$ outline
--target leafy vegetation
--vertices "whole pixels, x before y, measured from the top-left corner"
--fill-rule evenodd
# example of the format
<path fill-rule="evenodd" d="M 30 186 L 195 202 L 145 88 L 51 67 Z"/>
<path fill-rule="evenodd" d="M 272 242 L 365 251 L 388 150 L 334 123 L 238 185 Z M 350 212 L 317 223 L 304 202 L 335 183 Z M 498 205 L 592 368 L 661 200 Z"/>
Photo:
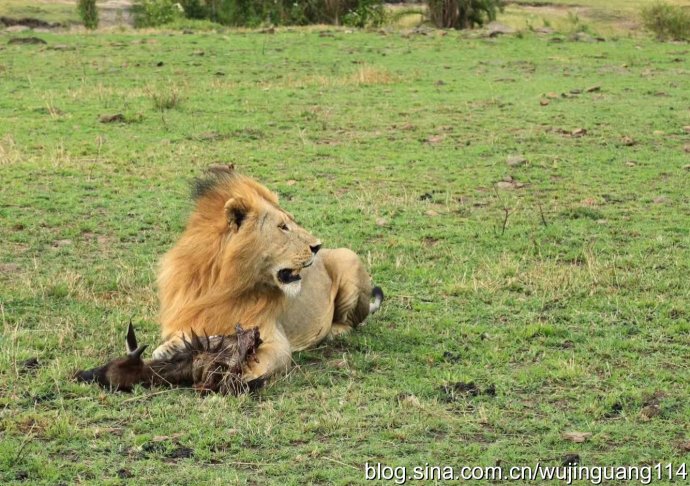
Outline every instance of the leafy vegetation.
<path fill-rule="evenodd" d="M 645 27 L 656 35 L 660 40 L 690 40 L 690 10 L 663 2 L 659 2 L 647 7 L 642 8 L 642 17 Z"/>
<path fill-rule="evenodd" d="M 147 26 L 164 25 L 175 21 L 180 14 L 193 19 L 207 19 L 223 25 L 253 27 L 264 25 L 296 25 L 319 24 L 351 25 L 357 27 L 376 26 L 382 24 L 385 18 L 385 11 L 381 0 L 219 0 L 212 0 L 203 3 L 198 0 L 186 0 L 178 3 L 173 0 L 140 0 L 137 10 L 138 25 Z"/>
<path fill-rule="evenodd" d="M 399 465 L 560 465 L 575 453 L 583 465 L 636 465 L 687 461 L 690 411 L 687 351 L 690 344 L 690 241 L 688 188 L 690 136 L 687 47 L 643 38 L 587 43 L 556 34 L 481 39 L 458 32 L 405 35 L 294 28 L 267 35 L 256 32 L 38 34 L 48 45 L 3 44 L 0 68 L 4 96 L 0 104 L 0 484 L 207 484 L 361 484 L 365 461 Z M 381 312 L 355 333 L 296 356 L 293 370 L 254 396 L 201 398 L 189 390 L 137 390 L 132 394 L 113 394 L 71 381 L 72 373 L 121 353 L 125 324 L 133 317 L 141 342 L 157 345 L 155 264 L 181 232 L 190 209 L 188 182 L 209 164 L 232 162 L 279 193 L 283 205 L 330 247 L 347 246 L 361 254 L 388 297 Z"/>
<path fill-rule="evenodd" d="M 181 20 L 185 15 L 182 5 L 174 0 L 137 0 L 133 7 L 133 11 L 136 27 L 154 27 L 172 23 Z"/>
<path fill-rule="evenodd" d="M 466 29 L 484 25 L 485 22 L 495 20 L 497 12 L 503 5 L 503 0 L 428 0 L 428 12 L 429 18 L 434 25 L 441 28 Z"/>
<path fill-rule="evenodd" d="M 92 30 L 97 28 L 99 20 L 98 17 L 98 13 L 96 5 L 96 0 L 77 0 L 77 9 L 80 17 L 85 27 Z"/>

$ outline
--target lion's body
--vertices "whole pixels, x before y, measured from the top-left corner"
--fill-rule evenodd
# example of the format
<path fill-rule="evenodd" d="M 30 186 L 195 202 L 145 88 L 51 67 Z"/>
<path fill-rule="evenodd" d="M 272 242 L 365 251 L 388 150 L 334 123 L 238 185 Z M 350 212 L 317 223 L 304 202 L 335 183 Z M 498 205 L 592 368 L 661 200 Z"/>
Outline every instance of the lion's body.
<path fill-rule="evenodd" d="M 370 278 L 358 257 L 348 249 L 318 251 L 321 243 L 296 224 L 293 218 L 278 206 L 277 197 L 262 185 L 229 169 L 216 170 L 209 179 L 201 181 L 196 197 L 196 207 L 179 242 L 162 258 L 158 279 L 162 335 L 165 341 L 154 353 L 154 358 L 162 358 L 181 344 L 182 337 L 191 334 L 232 335 L 238 323 L 245 327 L 258 327 L 263 342 L 257 353 L 258 362 L 251 365 L 245 373 L 247 380 L 267 376 L 289 366 L 291 352 L 313 346 L 329 335 L 336 335 L 361 323 L 370 312 L 371 285 Z M 371 309 L 377 309 L 380 300 Z"/>
<path fill-rule="evenodd" d="M 285 308 L 279 318 L 279 322 L 285 330 L 293 351 L 303 350 L 316 345 L 326 337 L 333 336 L 350 330 L 365 320 L 370 312 L 370 301 L 372 293 L 372 287 L 369 276 L 357 255 L 349 249 L 321 249 L 314 265 L 303 271 L 304 275 L 301 292 L 295 297 L 287 300 Z"/>

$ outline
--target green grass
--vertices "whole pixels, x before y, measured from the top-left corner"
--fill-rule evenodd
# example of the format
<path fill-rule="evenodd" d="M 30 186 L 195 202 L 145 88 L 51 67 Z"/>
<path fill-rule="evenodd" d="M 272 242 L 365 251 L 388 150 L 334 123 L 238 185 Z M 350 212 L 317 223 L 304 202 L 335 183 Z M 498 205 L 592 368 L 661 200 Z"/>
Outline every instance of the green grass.
<path fill-rule="evenodd" d="M 361 484 L 365 461 L 401 465 L 560 465 L 567 453 L 578 453 L 584 465 L 634 465 L 689 460 L 680 445 L 689 440 L 688 346 L 690 342 L 690 179 L 688 154 L 690 115 L 688 47 L 637 39 L 589 44 L 528 35 L 521 38 L 468 39 L 457 33 L 406 36 L 336 31 L 327 36 L 295 29 L 276 33 L 83 35 L 41 34 L 48 46 L 10 45 L 0 36 L 0 359 L 0 482 L 121 484 L 197 484 Z M 388 297 L 382 310 L 360 331 L 296 356 L 293 370 L 254 397 L 200 397 L 188 390 L 138 390 L 132 395 L 110 393 L 69 380 L 73 371 L 121 354 L 125 324 L 133 317 L 143 343 L 157 344 L 155 263 L 180 234 L 189 211 L 188 182 L 210 163 L 232 162 L 279 193 L 284 207 L 330 247 L 347 246 L 360 253 Z M 496 394 L 443 393 L 442 387 L 459 381 L 474 382 L 482 392 L 494 385 Z M 568 442 L 561 434 L 574 431 L 592 433 L 585 443 Z M 38 356 L 41 367 L 25 373 L 19 362 Z M 125 122 L 101 124 L 98 116 L 123 113 Z M 661 412 L 649 420 L 641 411 L 656 399 Z M 528 160 L 516 168 L 505 163 L 512 154 Z"/>
<path fill-rule="evenodd" d="M 32 18 L 51 23 L 56 23 L 65 25 L 81 23 L 76 8 L 76 0 L 72 1 L 64 0 L 3 0 L 0 4 L 0 16 L 4 16 L 17 19 L 26 18 Z"/>

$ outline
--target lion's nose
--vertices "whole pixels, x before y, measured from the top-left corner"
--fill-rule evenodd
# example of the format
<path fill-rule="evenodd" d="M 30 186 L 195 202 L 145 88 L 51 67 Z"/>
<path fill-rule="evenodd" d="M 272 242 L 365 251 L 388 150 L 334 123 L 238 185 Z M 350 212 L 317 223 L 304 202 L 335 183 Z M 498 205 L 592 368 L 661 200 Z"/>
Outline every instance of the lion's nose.
<path fill-rule="evenodd" d="M 316 255 L 321 248 L 321 243 L 319 243 L 315 245 L 310 245 L 310 248 L 314 256 L 315 255 Z"/>

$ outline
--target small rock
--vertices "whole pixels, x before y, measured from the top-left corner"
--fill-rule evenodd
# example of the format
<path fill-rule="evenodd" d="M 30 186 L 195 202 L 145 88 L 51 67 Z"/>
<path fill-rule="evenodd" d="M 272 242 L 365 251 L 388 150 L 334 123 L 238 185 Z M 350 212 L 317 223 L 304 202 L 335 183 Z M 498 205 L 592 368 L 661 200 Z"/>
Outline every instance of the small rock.
<path fill-rule="evenodd" d="M 420 401 L 415 395 L 411 394 L 406 394 L 404 397 L 400 398 L 400 404 L 404 406 L 415 408 L 419 408 L 421 407 L 421 403 Z"/>
<path fill-rule="evenodd" d="M 596 39 L 590 35 L 584 32 L 578 32 L 572 36 L 572 40 L 573 40 L 577 42 L 586 42 L 590 43 L 595 41 Z"/>
<path fill-rule="evenodd" d="M 550 104 L 550 101 L 547 99 L 542 98 L 541 100 L 540 98 L 539 104 L 542 106 L 546 106 Z"/>
<path fill-rule="evenodd" d="M 579 128 L 572 130 L 570 133 L 572 137 L 581 137 L 587 134 L 587 130 L 584 128 Z"/>
<path fill-rule="evenodd" d="M 188 447 L 179 446 L 181 447 L 177 447 L 167 454 L 165 455 L 169 458 L 174 459 L 178 459 L 189 458 L 194 456 L 194 450 Z"/>
<path fill-rule="evenodd" d="M 521 155 L 511 155 L 507 158 L 506 162 L 509 167 L 519 167 L 525 165 L 528 161 L 526 158 Z"/>
<path fill-rule="evenodd" d="M 128 479 L 134 477 L 133 473 L 129 470 L 124 468 L 122 468 L 117 471 L 118 478 L 123 479 Z"/>
<path fill-rule="evenodd" d="M 116 122 L 123 123 L 125 122 L 125 118 L 123 114 L 119 113 L 115 114 L 107 115 L 101 115 L 99 118 L 99 122 L 102 123 L 114 123 Z"/>
<path fill-rule="evenodd" d="M 430 136 L 426 139 L 427 143 L 432 144 L 436 144 L 441 142 L 445 139 L 445 135 L 441 134 L 437 135 L 432 135 Z"/>
<path fill-rule="evenodd" d="M 555 99 L 559 98 L 560 95 L 558 93 L 554 92 L 549 92 L 545 94 L 545 97 L 549 99 Z"/>
<path fill-rule="evenodd" d="M 5 30 L 9 33 L 19 33 L 24 32 L 30 30 L 30 27 L 23 25 L 14 25 L 9 27 L 8 26 Z"/>
<path fill-rule="evenodd" d="M 562 462 L 562 466 L 565 467 L 571 466 L 575 466 L 580 464 L 580 457 L 578 454 L 574 453 L 570 453 L 565 455 Z"/>
<path fill-rule="evenodd" d="M 53 248 L 58 248 L 71 245 L 72 244 L 72 240 L 68 239 L 63 239 L 61 240 L 57 240 L 52 243 Z"/>
<path fill-rule="evenodd" d="M 566 432 L 561 436 L 566 440 L 576 443 L 584 443 L 588 438 L 592 436 L 592 433 L 584 432 Z"/>
<path fill-rule="evenodd" d="M 514 189 L 514 185 L 512 182 L 500 181 L 496 183 L 496 187 L 499 189 Z"/>
<path fill-rule="evenodd" d="M 64 44 L 58 44 L 47 47 L 48 50 L 63 51 L 70 51 L 75 50 L 75 47 Z"/>
<path fill-rule="evenodd" d="M 598 92 L 601 90 L 601 86 L 597 85 L 595 85 L 585 89 L 585 92 L 590 93 L 594 92 Z"/>
<path fill-rule="evenodd" d="M 640 412 L 640 418 L 644 421 L 648 421 L 657 416 L 661 413 L 660 405 L 655 403 L 656 404 L 651 404 L 642 408 Z"/>
<path fill-rule="evenodd" d="M 22 370 L 24 372 L 29 372 L 38 369 L 41 365 L 37 357 L 33 357 L 22 361 L 17 364 Z"/>
<path fill-rule="evenodd" d="M 577 88 L 569 90 L 570 94 L 577 95 L 582 93 L 582 90 Z"/>
<path fill-rule="evenodd" d="M 500 35 L 511 34 L 515 33 L 516 31 L 515 29 L 509 26 L 502 24 L 498 22 L 492 21 L 487 26 L 487 33 L 489 37 L 496 37 Z"/>

